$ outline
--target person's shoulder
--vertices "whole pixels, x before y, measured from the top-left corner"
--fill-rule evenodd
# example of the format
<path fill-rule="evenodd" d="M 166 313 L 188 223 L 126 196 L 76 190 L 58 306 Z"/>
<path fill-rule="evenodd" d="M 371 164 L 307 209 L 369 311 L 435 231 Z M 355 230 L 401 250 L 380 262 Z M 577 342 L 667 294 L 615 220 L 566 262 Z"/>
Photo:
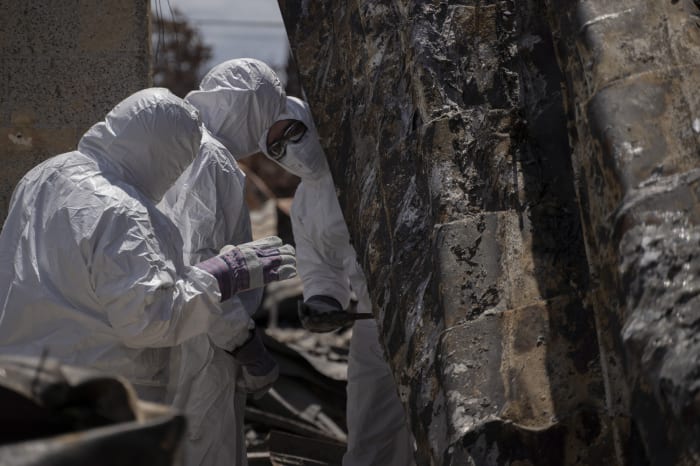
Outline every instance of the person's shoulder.
<path fill-rule="evenodd" d="M 78 151 L 74 151 L 50 158 L 30 170 L 17 185 L 13 199 L 11 208 L 26 210 L 25 216 L 33 217 L 49 228 L 60 228 L 64 231 L 72 231 L 72 237 L 79 240 L 99 234 L 102 230 L 115 228 L 128 229 L 148 218 L 148 212 L 143 200 L 135 189 L 110 177 L 104 173 L 94 159 Z"/>
<path fill-rule="evenodd" d="M 200 147 L 200 156 L 202 164 L 213 166 L 221 170 L 229 172 L 236 172 L 241 170 L 234 158 L 225 146 L 212 135 L 208 131 L 204 131 Z"/>
<path fill-rule="evenodd" d="M 94 159 L 78 152 L 62 162 L 57 160 L 61 168 L 57 171 L 64 179 L 67 192 L 62 196 L 74 206 L 83 205 L 87 207 L 102 208 L 105 212 L 118 213 L 126 215 L 145 213 L 147 211 L 146 202 L 150 202 L 139 190 L 108 170 L 104 170 Z"/>
<path fill-rule="evenodd" d="M 77 151 L 73 151 L 64 153 L 48 158 L 32 168 L 23 176 L 19 183 L 32 184 L 36 185 L 51 177 L 55 178 L 64 177 L 77 165 L 81 164 L 83 154 Z"/>
<path fill-rule="evenodd" d="M 54 187 L 60 204 L 56 207 L 70 209 L 74 215 L 82 211 L 95 218 L 120 216 L 139 219 L 147 216 L 149 200 L 136 188 L 100 165 L 93 157 L 77 151 L 59 156 L 46 166 L 44 171 L 55 173 L 60 179 L 52 180 L 56 183 L 44 183 Z"/>
<path fill-rule="evenodd" d="M 74 151 L 55 156 L 45 160 L 28 171 L 17 184 L 13 195 L 14 201 L 30 205 L 40 203 L 50 211 L 60 205 L 64 204 L 80 191 L 79 181 L 93 171 L 80 152 Z"/>

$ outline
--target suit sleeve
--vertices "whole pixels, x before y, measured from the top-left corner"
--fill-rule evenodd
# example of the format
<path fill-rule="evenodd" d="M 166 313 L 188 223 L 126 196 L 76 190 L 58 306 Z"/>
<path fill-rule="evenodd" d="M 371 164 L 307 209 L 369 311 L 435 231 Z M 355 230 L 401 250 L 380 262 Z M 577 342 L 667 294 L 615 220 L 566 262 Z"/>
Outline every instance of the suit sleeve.
<path fill-rule="evenodd" d="M 112 219 L 109 234 L 102 235 L 108 239 L 99 243 L 92 269 L 94 288 L 96 295 L 107 315 L 110 324 L 125 346 L 133 347 L 162 347 L 175 346 L 199 334 L 208 334 L 216 345 L 225 349 L 233 349 L 244 342 L 253 323 L 245 312 L 225 312 L 219 304 L 219 291 L 214 277 L 192 266 L 177 271 L 174 264 L 164 256 L 159 240 L 154 235 L 148 216 L 120 215 Z"/>
<path fill-rule="evenodd" d="M 292 209 L 292 225 L 297 255 L 297 268 L 303 283 L 305 299 L 314 295 L 326 295 L 334 297 L 345 309 L 349 305 L 350 297 L 349 279 L 345 262 L 350 250 L 349 234 L 329 174 L 328 179 L 312 183 L 302 182 L 297 189 Z"/>

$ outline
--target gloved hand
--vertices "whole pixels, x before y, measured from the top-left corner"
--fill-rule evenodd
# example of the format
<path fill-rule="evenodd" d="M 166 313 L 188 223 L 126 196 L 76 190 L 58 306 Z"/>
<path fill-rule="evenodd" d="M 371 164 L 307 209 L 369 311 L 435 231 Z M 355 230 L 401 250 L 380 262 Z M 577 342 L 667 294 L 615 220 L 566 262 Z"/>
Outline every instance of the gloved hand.
<path fill-rule="evenodd" d="M 279 369 L 277 364 L 266 349 L 258 332 L 253 328 L 250 338 L 241 346 L 231 352 L 230 353 L 241 366 L 241 375 L 236 382 L 238 388 L 247 393 L 252 394 L 257 399 L 263 396 L 277 379 L 279 375 Z"/>
<path fill-rule="evenodd" d="M 222 247 L 219 255 L 206 260 L 195 265 L 197 267 L 213 275 L 217 280 L 221 294 L 221 301 L 225 301 L 238 292 L 261 287 L 270 282 L 288 279 L 296 276 L 296 266 L 295 251 L 292 245 L 283 244 L 281 239 L 275 236 L 271 236 L 237 246 L 229 245 Z"/>
<path fill-rule="evenodd" d="M 319 333 L 331 332 L 351 323 L 356 320 L 361 319 L 373 318 L 372 313 L 360 313 L 350 312 L 343 310 L 341 305 L 335 298 L 324 295 L 316 295 L 309 298 L 304 302 L 299 301 L 298 310 L 299 318 L 304 328 L 312 332 Z"/>

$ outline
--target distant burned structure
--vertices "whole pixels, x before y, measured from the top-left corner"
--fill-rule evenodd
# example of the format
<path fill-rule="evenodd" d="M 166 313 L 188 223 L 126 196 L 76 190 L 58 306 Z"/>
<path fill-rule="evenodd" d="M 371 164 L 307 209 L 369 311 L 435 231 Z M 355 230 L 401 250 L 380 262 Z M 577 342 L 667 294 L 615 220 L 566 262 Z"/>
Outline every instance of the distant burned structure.
<path fill-rule="evenodd" d="M 332 165 L 342 205 L 370 287 L 374 308 L 418 445 L 418 464 L 481 465 L 700 464 L 700 203 L 700 32 L 697 1 L 687 0 L 440 2 L 316 2 L 279 0 L 304 88 Z"/>

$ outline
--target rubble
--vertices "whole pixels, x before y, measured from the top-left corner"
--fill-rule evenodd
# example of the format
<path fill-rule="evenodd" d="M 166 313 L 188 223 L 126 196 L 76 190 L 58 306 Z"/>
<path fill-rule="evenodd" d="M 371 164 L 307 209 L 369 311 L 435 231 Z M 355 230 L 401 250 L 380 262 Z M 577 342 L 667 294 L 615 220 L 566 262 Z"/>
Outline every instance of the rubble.
<path fill-rule="evenodd" d="M 87 466 L 97 464 L 108 466 L 164 466 L 177 464 L 177 449 L 185 427 L 185 417 L 164 406 L 140 401 L 129 384 L 120 378 L 106 376 L 99 372 L 63 365 L 54 359 L 2 356 L 0 362 L 0 464 L 10 466 Z"/>
<path fill-rule="evenodd" d="M 267 329 L 264 343 L 280 366 L 280 376 L 270 391 L 260 399 L 249 399 L 245 410 L 246 435 L 250 464 L 297 465 L 314 465 L 318 464 L 339 465 L 346 445 L 347 435 L 345 423 L 345 413 L 348 345 L 351 334 L 350 329 L 324 334 L 314 334 L 298 328 Z"/>

